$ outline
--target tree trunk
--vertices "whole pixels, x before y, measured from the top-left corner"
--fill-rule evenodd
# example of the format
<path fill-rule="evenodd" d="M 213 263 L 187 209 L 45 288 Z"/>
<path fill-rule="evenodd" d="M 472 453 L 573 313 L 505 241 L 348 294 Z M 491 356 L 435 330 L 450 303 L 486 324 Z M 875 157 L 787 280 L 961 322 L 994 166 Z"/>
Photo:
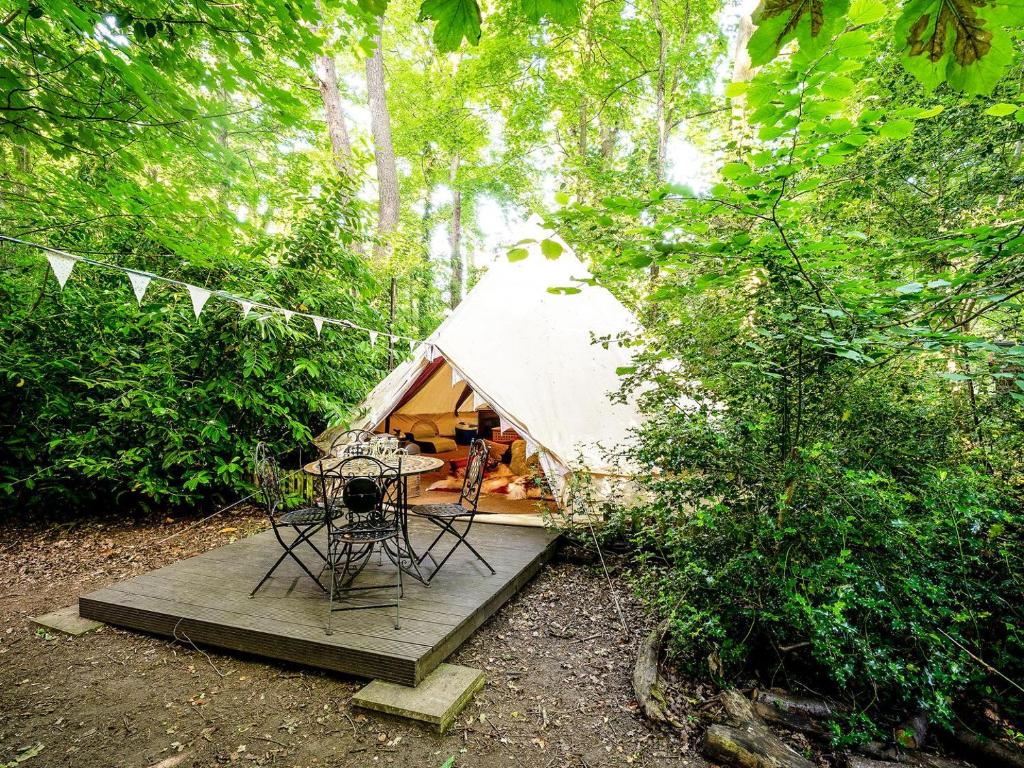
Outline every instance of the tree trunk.
<path fill-rule="evenodd" d="M 378 223 L 376 235 L 378 242 L 373 250 L 376 261 L 383 261 L 389 258 L 393 251 L 392 234 L 397 226 L 399 215 L 399 192 L 394 150 L 391 135 L 390 117 L 387 104 L 381 33 L 374 36 L 375 50 L 373 56 L 366 60 L 366 74 L 371 120 L 371 126 L 374 142 L 379 196 Z"/>
<path fill-rule="evenodd" d="M 339 89 L 335 62 L 332 56 L 324 54 L 315 59 L 315 69 L 325 113 L 325 121 L 332 150 L 332 154 L 335 166 L 341 175 L 352 176 L 351 158 L 352 160 L 352 151 Z"/>
<path fill-rule="evenodd" d="M 652 15 L 659 48 L 655 87 L 655 95 L 656 143 L 654 156 L 652 162 L 652 170 L 656 186 L 664 181 L 668 133 L 668 122 L 666 98 L 667 59 L 668 49 L 668 39 L 661 12 L 660 0 L 652 0 Z"/>
<path fill-rule="evenodd" d="M 464 268 L 461 250 L 461 232 L 462 200 L 457 177 L 460 164 L 460 157 L 457 153 L 452 159 L 449 179 L 452 192 L 452 213 L 450 231 L 450 261 L 451 267 L 450 290 L 450 305 L 453 310 L 461 302 L 464 278 Z"/>
<path fill-rule="evenodd" d="M 423 176 L 424 180 L 423 211 L 421 222 L 421 232 L 422 262 L 418 271 L 418 277 L 417 286 L 419 294 L 417 301 L 418 319 L 418 327 L 421 335 L 426 335 L 428 331 L 428 314 L 429 300 L 434 287 L 431 253 L 431 235 L 433 219 L 432 194 L 432 177 L 434 162 L 434 156 L 428 143 L 424 145 L 423 156 Z"/>

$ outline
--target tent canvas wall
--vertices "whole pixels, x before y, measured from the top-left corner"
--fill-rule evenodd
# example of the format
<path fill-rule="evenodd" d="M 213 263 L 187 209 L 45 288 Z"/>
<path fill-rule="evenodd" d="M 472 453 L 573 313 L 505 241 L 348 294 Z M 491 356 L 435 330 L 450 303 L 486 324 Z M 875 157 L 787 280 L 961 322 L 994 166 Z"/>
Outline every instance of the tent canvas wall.
<path fill-rule="evenodd" d="M 642 420 L 633 399 L 615 403 L 609 396 L 622 386 L 615 369 L 631 365 L 631 350 L 613 341 L 606 346 L 593 340 L 637 331 L 636 317 L 604 288 L 579 284 L 591 275 L 564 242 L 561 257 L 547 260 L 541 252 L 539 241 L 556 237 L 542 229 L 526 235 L 535 239 L 525 259 L 512 263 L 502 253 L 464 299 L 434 333 L 414 350 L 411 358 L 397 367 L 370 393 L 352 426 L 379 430 L 390 415 L 392 428 L 405 428 L 419 418 L 446 419 L 442 431 L 459 419 L 454 412 L 468 384 L 474 395 L 463 403 L 459 414 L 473 414 L 473 407 L 485 403 L 501 417 L 502 424 L 514 427 L 540 455 L 541 464 L 550 481 L 560 493 L 566 473 L 581 467 L 597 478 L 615 476 L 623 472 L 606 459 L 606 449 L 620 447 Z M 579 294 L 564 295 L 548 292 L 552 287 L 582 287 Z"/>

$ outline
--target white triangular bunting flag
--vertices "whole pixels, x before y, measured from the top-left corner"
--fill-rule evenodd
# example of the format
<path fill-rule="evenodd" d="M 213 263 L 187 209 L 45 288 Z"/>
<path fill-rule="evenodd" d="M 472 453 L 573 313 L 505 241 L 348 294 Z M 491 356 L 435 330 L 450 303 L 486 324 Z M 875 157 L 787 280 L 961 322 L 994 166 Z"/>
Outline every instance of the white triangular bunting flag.
<path fill-rule="evenodd" d="M 415 340 L 411 339 L 408 339 L 409 351 L 413 353 L 415 345 Z"/>
<path fill-rule="evenodd" d="M 134 272 L 128 272 L 129 279 L 138 303 L 141 305 L 141 303 L 152 278 L 146 275 Z"/>
<path fill-rule="evenodd" d="M 316 331 L 318 338 L 320 337 L 324 321 L 323 317 L 314 316 L 312 318 L 312 322 Z"/>
<path fill-rule="evenodd" d="M 292 310 L 283 309 L 282 312 L 284 316 L 286 324 L 290 322 L 294 314 Z"/>
<path fill-rule="evenodd" d="M 198 319 L 205 305 L 211 294 L 210 290 L 191 285 L 187 285 L 187 289 L 190 295 L 196 319 Z"/>
<path fill-rule="evenodd" d="M 370 330 L 369 333 L 369 338 L 372 346 L 376 346 L 378 337 L 378 332 Z"/>
<path fill-rule="evenodd" d="M 430 344 L 427 348 L 427 356 L 429 361 L 432 362 L 437 359 L 440 355 L 439 351 L 435 345 Z"/>
<path fill-rule="evenodd" d="M 526 446 L 526 457 L 528 458 L 538 453 L 539 449 L 537 445 L 529 438 L 525 438 Z"/>
<path fill-rule="evenodd" d="M 500 428 L 502 432 L 506 432 L 507 430 L 514 429 L 514 426 L 503 415 L 499 414 L 499 422 Z"/>
<path fill-rule="evenodd" d="M 451 374 L 452 386 L 453 388 L 458 384 L 464 380 L 453 365 L 451 368 Z"/>
<path fill-rule="evenodd" d="M 75 263 L 77 259 L 60 254 L 51 253 L 46 256 L 62 290 L 64 287 L 73 269 Z"/>

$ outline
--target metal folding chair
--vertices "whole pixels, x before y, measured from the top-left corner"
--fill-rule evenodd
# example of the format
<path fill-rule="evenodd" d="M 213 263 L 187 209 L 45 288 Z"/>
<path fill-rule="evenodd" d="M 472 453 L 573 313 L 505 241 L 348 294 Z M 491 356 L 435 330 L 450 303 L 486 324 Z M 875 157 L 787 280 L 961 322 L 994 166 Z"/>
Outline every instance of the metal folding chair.
<path fill-rule="evenodd" d="M 346 456 L 328 469 L 321 466 L 321 481 L 329 511 L 327 569 L 331 575 L 330 598 L 327 634 L 332 632 L 333 612 L 386 607 L 396 607 L 395 628 L 400 628 L 400 600 L 403 593 L 402 568 L 396 563 L 397 580 L 394 584 L 354 585 L 355 581 L 369 560 L 375 547 L 385 547 L 391 541 L 396 552 L 400 551 L 403 533 L 402 516 L 404 507 L 399 456 L 395 457 L 397 467 L 371 455 Z M 391 588 L 397 589 L 394 601 L 335 606 L 336 595 L 349 598 L 353 593 Z"/>
<path fill-rule="evenodd" d="M 290 556 L 321 590 L 327 591 L 309 568 L 294 551 L 301 545 L 307 545 L 325 563 L 327 558 L 311 539 L 327 525 L 327 511 L 325 507 L 314 506 L 285 510 L 285 495 L 281 483 L 280 469 L 274 457 L 268 454 L 265 444 L 259 442 L 254 453 L 254 458 L 256 478 L 274 534 L 284 551 L 252 591 L 250 597 L 254 596 L 282 563 Z"/>
<path fill-rule="evenodd" d="M 479 497 L 484 476 L 487 457 L 487 447 L 482 439 L 475 439 L 470 447 L 463 483 L 458 502 L 454 504 L 434 504 L 414 505 L 408 508 L 410 513 L 425 518 L 438 527 L 440 531 L 432 542 L 419 557 L 418 563 L 429 557 L 435 568 L 427 581 L 432 581 L 458 547 L 465 545 L 494 575 L 495 570 L 467 539 L 477 512 Z M 439 562 L 431 552 L 447 534 L 455 537 L 456 541 Z M 465 524 L 465 528 L 460 532 L 455 523 Z"/>

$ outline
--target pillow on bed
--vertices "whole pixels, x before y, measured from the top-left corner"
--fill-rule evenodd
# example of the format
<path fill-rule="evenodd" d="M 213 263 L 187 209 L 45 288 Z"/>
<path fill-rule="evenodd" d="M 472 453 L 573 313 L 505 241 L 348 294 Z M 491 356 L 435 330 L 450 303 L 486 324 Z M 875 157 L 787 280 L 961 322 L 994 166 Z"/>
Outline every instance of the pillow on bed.
<path fill-rule="evenodd" d="M 438 427 L 433 422 L 422 420 L 416 422 L 411 428 L 410 432 L 414 440 L 421 441 L 429 441 L 433 438 L 439 435 Z"/>
<path fill-rule="evenodd" d="M 509 446 L 492 442 L 484 439 L 484 443 L 488 451 L 487 465 L 490 469 L 502 462 L 504 458 Z"/>

